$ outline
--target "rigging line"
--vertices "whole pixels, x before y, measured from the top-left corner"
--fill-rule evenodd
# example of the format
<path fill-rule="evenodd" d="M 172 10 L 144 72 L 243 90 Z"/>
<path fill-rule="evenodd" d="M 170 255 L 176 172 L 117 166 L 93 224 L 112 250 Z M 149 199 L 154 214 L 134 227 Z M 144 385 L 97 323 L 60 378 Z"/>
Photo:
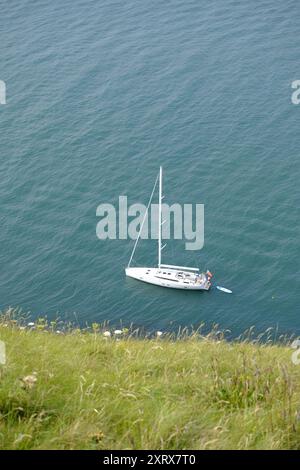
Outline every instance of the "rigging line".
<path fill-rule="evenodd" d="M 144 224 L 148 211 L 150 205 L 152 200 L 153 196 L 157 183 L 159 175 L 157 175 L 153 189 L 147 206 L 142 223 L 136 240 L 134 245 L 133 249 L 129 262 L 127 266 L 129 268 L 137 246 L 138 241 L 140 237 Z"/>

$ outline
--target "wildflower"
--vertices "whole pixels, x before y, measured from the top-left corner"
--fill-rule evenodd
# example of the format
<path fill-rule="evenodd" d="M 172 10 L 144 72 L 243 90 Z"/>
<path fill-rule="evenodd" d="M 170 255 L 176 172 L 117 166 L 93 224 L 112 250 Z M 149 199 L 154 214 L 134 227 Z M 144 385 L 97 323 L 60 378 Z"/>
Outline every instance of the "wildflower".
<path fill-rule="evenodd" d="M 110 331 L 106 331 L 103 333 L 104 337 L 110 337 L 111 335 Z"/>
<path fill-rule="evenodd" d="M 104 434 L 101 430 L 100 432 L 94 433 L 90 435 L 91 440 L 92 440 L 97 443 L 98 443 L 104 438 Z"/>
<path fill-rule="evenodd" d="M 121 335 L 122 334 L 122 330 L 116 329 L 114 332 L 115 335 Z"/>
<path fill-rule="evenodd" d="M 35 385 L 37 381 L 37 373 L 35 372 L 33 372 L 32 375 L 30 375 L 26 376 L 21 379 L 22 385 L 21 383 L 22 388 L 28 389 L 32 389 Z"/>
<path fill-rule="evenodd" d="M 23 331 L 23 329 L 24 331 L 26 327 L 24 326 L 20 326 L 19 329 Z"/>
<path fill-rule="evenodd" d="M 33 322 L 29 322 L 28 325 L 30 327 L 34 326 L 36 324 Z"/>
<path fill-rule="evenodd" d="M 156 337 L 161 337 L 163 334 L 163 332 L 159 331 L 157 331 L 156 335 L 158 336 Z"/>

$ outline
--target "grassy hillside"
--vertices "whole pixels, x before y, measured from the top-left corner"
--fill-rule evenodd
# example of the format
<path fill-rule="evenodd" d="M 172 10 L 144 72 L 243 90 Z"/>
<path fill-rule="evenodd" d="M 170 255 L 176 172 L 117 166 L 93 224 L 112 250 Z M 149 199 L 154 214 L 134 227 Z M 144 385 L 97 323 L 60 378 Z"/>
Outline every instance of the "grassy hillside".
<path fill-rule="evenodd" d="M 300 448 L 300 367 L 291 363 L 291 348 L 274 345 L 255 345 L 248 342 L 228 343 L 196 335 L 175 340 L 169 338 L 139 339 L 124 332 L 118 336 L 105 337 L 95 324 L 93 332 L 74 330 L 64 334 L 56 332 L 54 323 L 49 330 L 41 320 L 33 329 L 21 327 L 4 316 L 0 322 L 0 339 L 6 343 L 7 360 L 5 365 L 0 365 L 0 448 L 7 449 L 261 449 Z"/>

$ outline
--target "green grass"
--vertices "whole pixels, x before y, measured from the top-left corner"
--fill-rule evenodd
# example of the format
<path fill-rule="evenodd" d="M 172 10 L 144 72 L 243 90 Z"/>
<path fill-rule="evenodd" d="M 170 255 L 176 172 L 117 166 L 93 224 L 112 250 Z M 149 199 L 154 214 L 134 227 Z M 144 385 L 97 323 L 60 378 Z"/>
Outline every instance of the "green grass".
<path fill-rule="evenodd" d="M 5 316 L 0 321 L 0 339 L 6 343 L 7 360 L 5 365 L 0 366 L 0 448 L 9 449 L 300 449 L 300 367 L 292 364 L 290 347 L 272 344 L 260 345 L 245 341 L 231 343 L 196 334 L 176 339 L 165 337 L 158 339 L 140 338 L 127 334 L 122 335 L 121 339 L 105 338 L 96 324 L 93 332 L 74 330 L 61 334 L 49 331 L 41 321 L 34 331 L 27 328 L 23 329 Z M 31 385 L 21 380 L 29 375 L 37 379 Z"/>

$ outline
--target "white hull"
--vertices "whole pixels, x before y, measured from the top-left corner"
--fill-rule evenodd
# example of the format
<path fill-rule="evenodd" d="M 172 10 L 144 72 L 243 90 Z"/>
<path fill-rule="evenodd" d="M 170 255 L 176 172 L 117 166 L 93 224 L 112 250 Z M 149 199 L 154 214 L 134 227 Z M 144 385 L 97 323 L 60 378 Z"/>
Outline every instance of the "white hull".
<path fill-rule="evenodd" d="M 133 267 L 125 268 L 126 276 L 151 284 L 163 287 L 178 289 L 193 290 L 209 290 L 211 286 L 210 279 L 205 273 L 197 273 L 188 271 L 164 268 L 149 268 L 145 267 L 139 268 Z"/>
<path fill-rule="evenodd" d="M 211 282 L 210 281 L 212 276 L 210 272 L 200 273 L 198 268 L 185 267 L 179 266 L 162 264 L 161 253 L 165 246 L 162 247 L 162 226 L 165 221 L 162 221 L 162 167 L 160 167 L 159 175 L 157 176 L 143 220 L 141 224 L 139 233 L 135 243 L 133 249 L 127 268 L 125 270 L 127 276 L 147 283 L 163 287 L 186 290 L 209 290 L 211 286 Z M 154 268 L 140 267 L 142 268 L 130 267 L 145 220 L 156 186 L 158 180 L 159 178 L 159 206 L 158 241 L 158 267 Z"/>

